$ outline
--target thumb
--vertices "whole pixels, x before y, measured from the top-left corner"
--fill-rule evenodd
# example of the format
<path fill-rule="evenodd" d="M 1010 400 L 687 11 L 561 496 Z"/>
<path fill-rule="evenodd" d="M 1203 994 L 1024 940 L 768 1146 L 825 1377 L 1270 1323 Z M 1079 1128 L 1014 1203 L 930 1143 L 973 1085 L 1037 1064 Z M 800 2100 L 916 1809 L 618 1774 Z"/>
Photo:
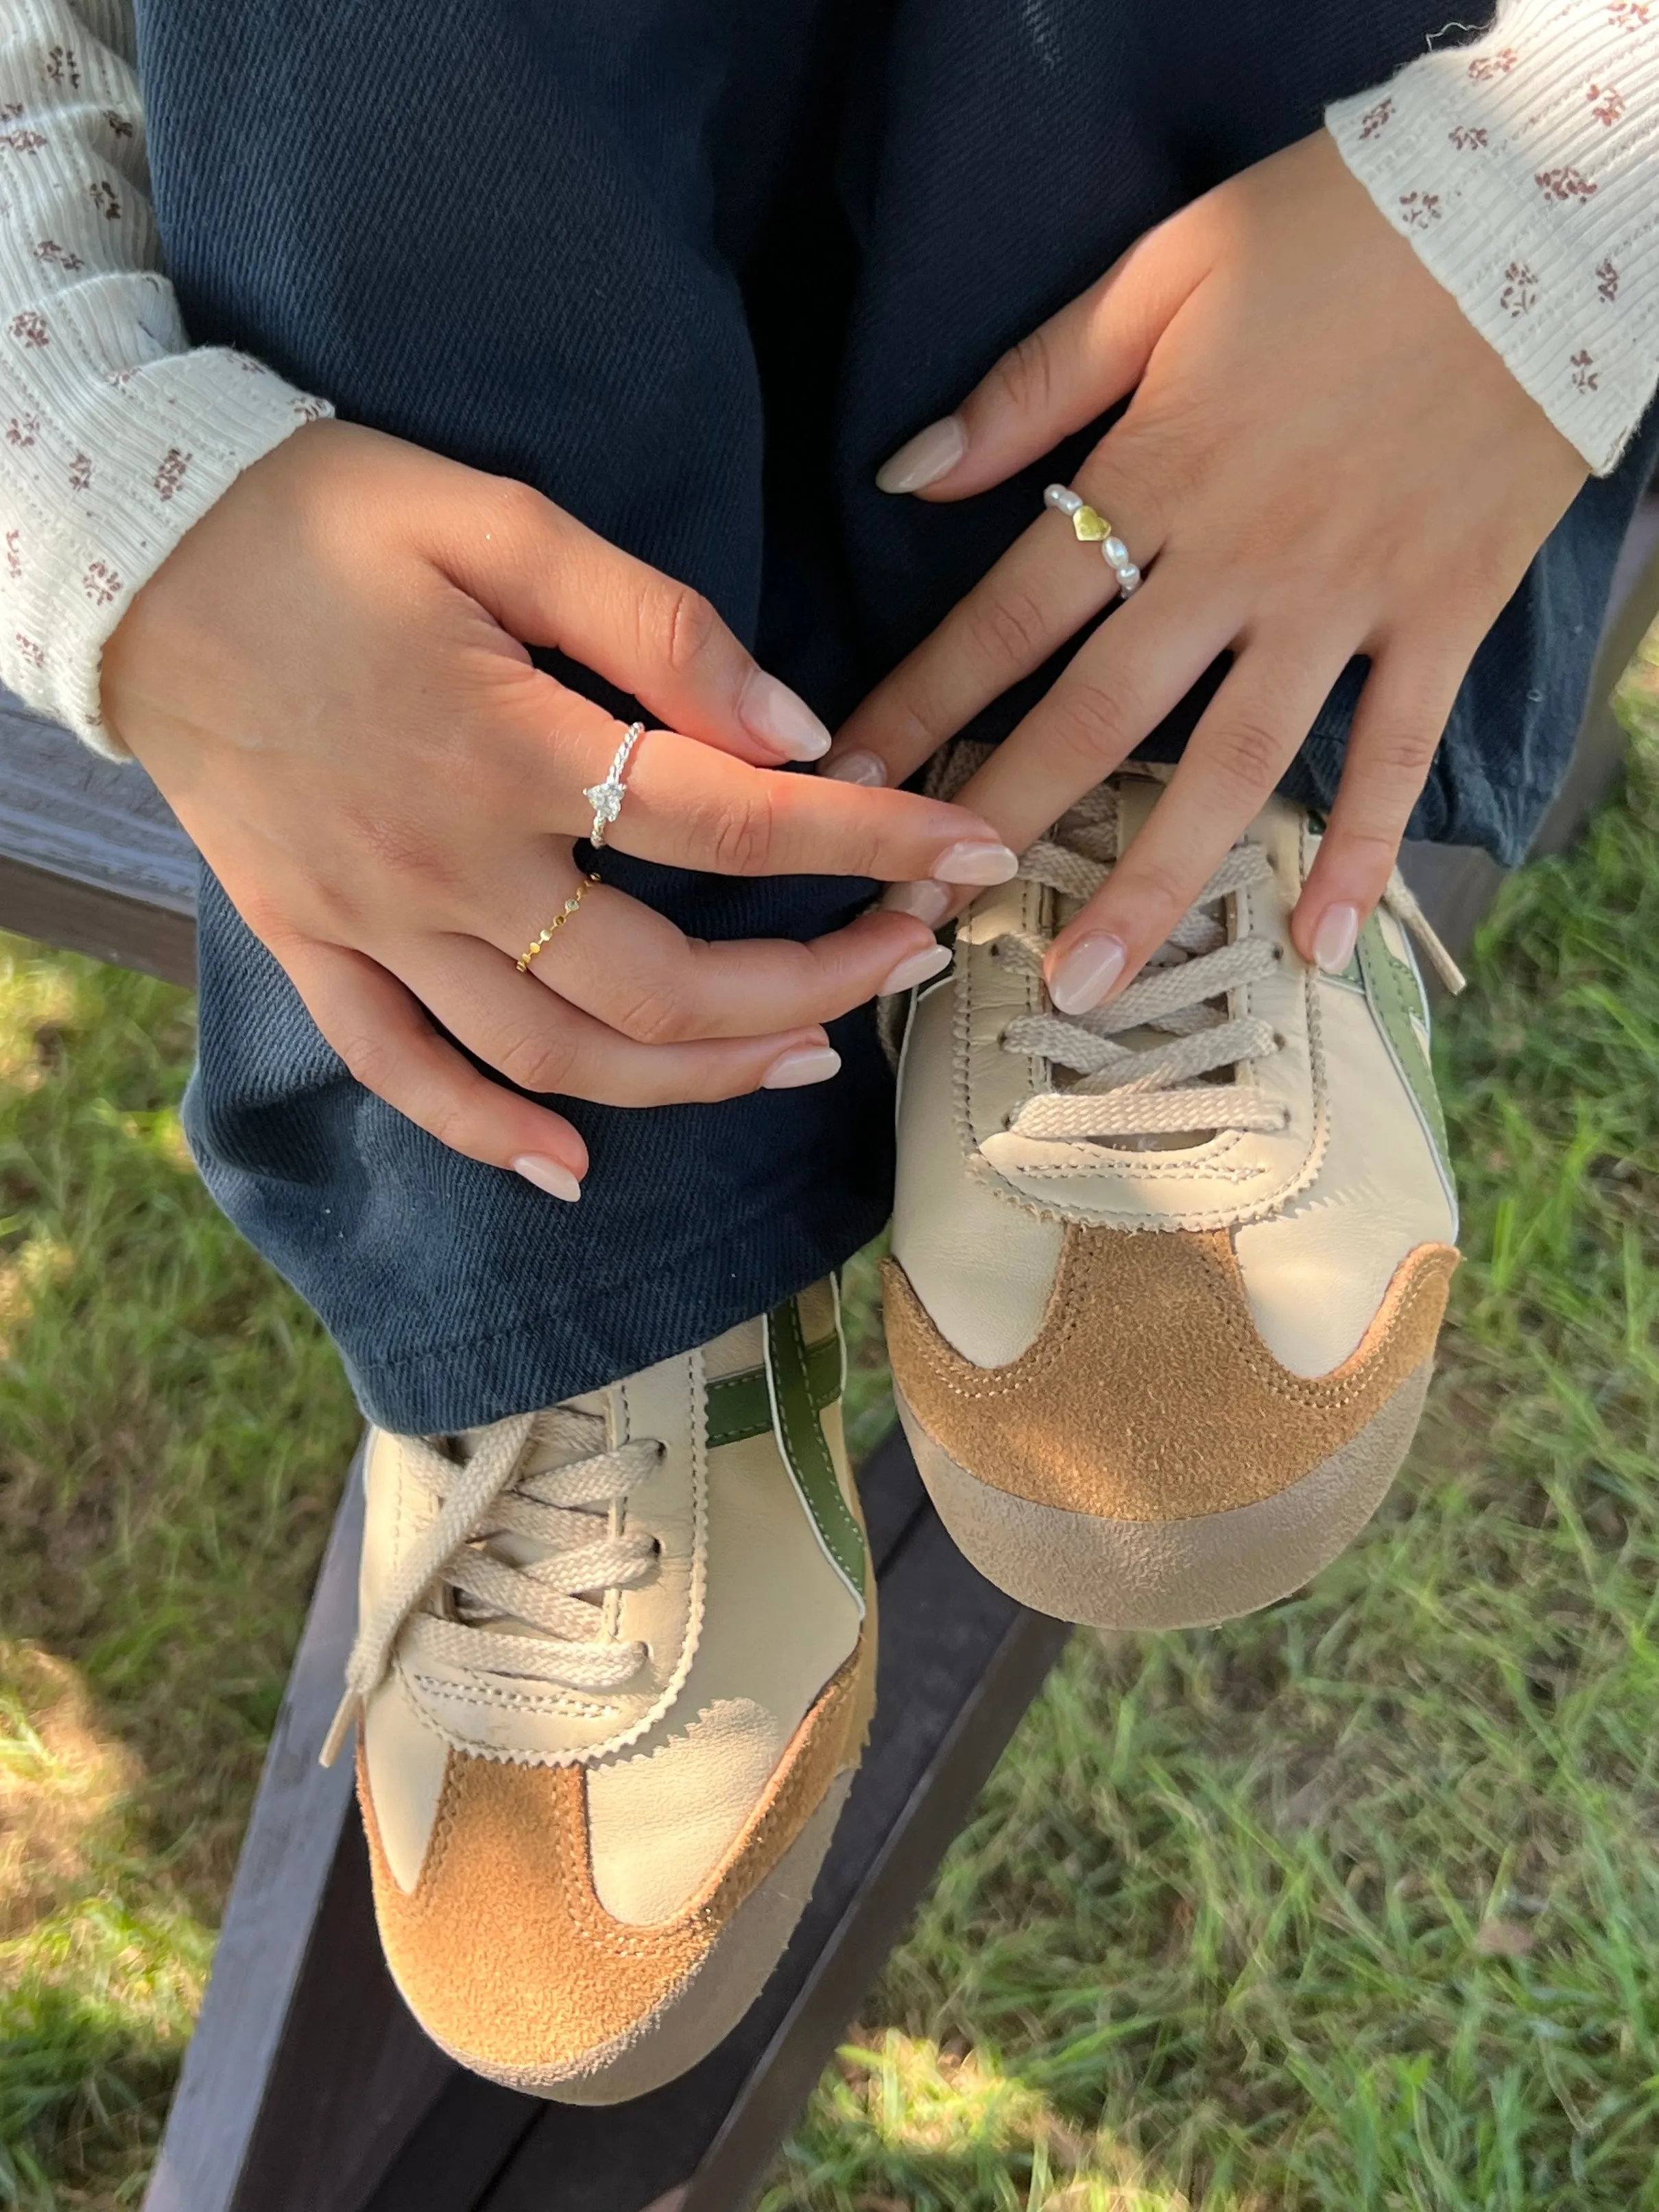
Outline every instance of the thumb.
<path fill-rule="evenodd" d="M 1092 422 L 1135 388 L 1163 332 L 1203 272 L 1192 231 L 1178 216 L 1142 235 L 1096 283 L 1004 355 L 953 415 L 927 427 L 893 455 L 877 475 L 878 489 L 945 501 L 970 496 L 1009 477 Z"/>

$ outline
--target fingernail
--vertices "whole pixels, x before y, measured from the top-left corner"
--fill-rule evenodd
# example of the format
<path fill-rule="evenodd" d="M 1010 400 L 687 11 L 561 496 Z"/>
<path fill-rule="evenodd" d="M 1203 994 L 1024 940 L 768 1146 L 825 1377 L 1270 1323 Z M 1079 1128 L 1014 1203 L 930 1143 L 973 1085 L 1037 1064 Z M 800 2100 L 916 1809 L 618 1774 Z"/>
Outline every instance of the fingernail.
<path fill-rule="evenodd" d="M 1072 944 L 1057 961 L 1048 978 L 1048 993 L 1056 1009 L 1066 1014 L 1080 1014 L 1092 1010 L 1103 1001 L 1126 963 L 1126 947 L 1117 938 L 1103 934 L 1089 934 Z"/>
<path fill-rule="evenodd" d="M 1316 965 L 1327 974 L 1340 974 L 1348 967 L 1356 945 L 1359 920 L 1358 908 L 1351 903 L 1340 903 L 1327 908 L 1316 927 L 1314 940 L 1314 956 Z"/>
<path fill-rule="evenodd" d="M 738 716 L 751 734 L 789 759 L 817 760 L 830 747 L 830 731 L 787 685 L 760 669 L 753 670 L 738 700 Z"/>
<path fill-rule="evenodd" d="M 575 1203 L 581 1196 L 581 1186 L 576 1176 L 561 1163 L 547 1156 L 526 1155 L 514 1158 L 510 1164 L 514 1171 L 548 1194 L 566 1202 Z"/>
<path fill-rule="evenodd" d="M 951 884 L 996 884 L 1010 880 L 1018 871 L 1018 856 L 1006 846 L 991 842 L 961 842 L 949 847 L 935 861 L 931 873 L 936 880 Z"/>
<path fill-rule="evenodd" d="M 939 974 L 950 964 L 952 956 L 949 947 L 936 945 L 918 951 L 900 962 L 878 986 L 878 995 L 889 995 L 908 990 Z"/>
<path fill-rule="evenodd" d="M 784 1054 L 772 1065 L 763 1079 L 761 1087 L 768 1089 L 788 1089 L 823 1082 L 835 1076 L 841 1066 L 841 1054 L 828 1046 L 798 1048 Z"/>
<path fill-rule="evenodd" d="M 878 902 L 882 910 L 910 915 L 933 927 L 943 921 L 951 903 L 951 894 L 942 884 L 927 879 L 889 885 Z"/>
<path fill-rule="evenodd" d="M 817 773 L 830 778 L 872 787 L 884 787 L 887 781 L 885 763 L 878 757 L 868 750 L 854 750 L 823 763 Z"/>
<path fill-rule="evenodd" d="M 961 418 L 954 414 L 927 427 L 896 452 L 876 475 L 877 489 L 890 494 L 909 494 L 935 483 L 954 467 L 967 451 L 967 435 Z"/>

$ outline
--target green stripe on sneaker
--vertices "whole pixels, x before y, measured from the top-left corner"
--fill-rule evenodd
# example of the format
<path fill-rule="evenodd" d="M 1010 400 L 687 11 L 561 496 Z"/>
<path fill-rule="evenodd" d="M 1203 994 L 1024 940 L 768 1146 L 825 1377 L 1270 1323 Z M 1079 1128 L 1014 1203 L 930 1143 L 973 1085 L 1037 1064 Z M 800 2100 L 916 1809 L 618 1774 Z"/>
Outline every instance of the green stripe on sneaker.
<path fill-rule="evenodd" d="M 1397 1066 L 1413 1097 L 1443 1169 L 1450 1175 L 1449 1144 L 1429 1054 L 1428 1009 L 1414 967 L 1399 959 L 1388 945 L 1375 913 L 1360 933 L 1356 952 L 1369 1000 Z"/>
<path fill-rule="evenodd" d="M 709 1450 L 739 1443 L 770 1431 L 773 1421 L 765 1369 L 760 1366 L 710 1382 L 707 1387 L 706 1434 Z M 808 1348 L 805 1358 L 814 1410 L 821 1411 L 836 1401 L 842 1390 L 842 1348 L 839 1339 L 833 1335 Z"/>
<path fill-rule="evenodd" d="M 861 1607 L 866 1600 L 866 1549 L 863 1534 L 843 1495 L 820 1418 L 822 1401 L 814 1393 L 811 1364 L 795 1299 L 783 1301 L 765 1317 L 765 1338 L 774 1425 L 779 1445 L 826 1553 Z M 837 1385 L 839 1389 L 839 1334 L 836 1331 Z"/>

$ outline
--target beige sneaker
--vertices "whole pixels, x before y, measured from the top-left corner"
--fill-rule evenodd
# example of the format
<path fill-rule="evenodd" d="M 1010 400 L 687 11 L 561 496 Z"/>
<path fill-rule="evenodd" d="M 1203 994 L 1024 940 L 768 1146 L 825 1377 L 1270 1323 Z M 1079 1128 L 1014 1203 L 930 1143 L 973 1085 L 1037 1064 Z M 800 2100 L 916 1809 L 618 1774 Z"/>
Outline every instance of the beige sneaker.
<path fill-rule="evenodd" d="M 1382 1498 L 1417 1427 L 1455 1253 L 1455 1200 L 1429 1058 L 1427 1006 L 1401 919 L 1461 984 L 1401 883 L 1364 930 L 1347 974 L 1323 976 L 1294 953 L 1288 921 L 1318 844 L 1308 814 L 1275 799 L 1231 852 L 1160 955 L 1110 1007 L 1073 1019 L 1051 1011 L 1040 966 L 1053 934 L 1099 884 L 1158 796 L 1159 771 L 1133 769 L 1112 779 L 1027 855 L 1016 880 L 981 895 L 957 927 L 956 970 L 918 999 L 903 1046 L 893 1253 L 886 1272 L 886 1328 L 901 1415 L 937 1508 L 967 1556 L 1006 1591 L 1050 1614 L 1120 1628 L 1200 1624 L 1246 1613 L 1297 1587 L 1346 1546 Z"/>
<path fill-rule="evenodd" d="M 514 2088 L 573 2103 L 609 2103 L 644 2094 L 693 2065 L 736 2024 L 765 1983 L 808 1898 L 869 1729 L 875 1677 L 874 1594 L 839 1420 L 844 1359 L 834 1282 L 826 1282 L 704 1347 L 541 1414 L 499 1422 L 449 1445 L 376 1432 L 368 1450 L 360 1631 L 334 1745 L 361 1714 L 358 1779 L 382 1942 L 398 1988 L 429 2035 L 463 2065 Z"/>

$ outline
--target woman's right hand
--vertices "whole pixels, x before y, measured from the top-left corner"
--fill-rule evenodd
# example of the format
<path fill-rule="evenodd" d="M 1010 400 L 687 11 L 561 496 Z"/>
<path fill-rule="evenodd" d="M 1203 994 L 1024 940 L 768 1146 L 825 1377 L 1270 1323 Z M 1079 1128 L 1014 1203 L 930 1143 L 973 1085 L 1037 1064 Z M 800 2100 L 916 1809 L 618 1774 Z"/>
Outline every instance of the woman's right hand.
<path fill-rule="evenodd" d="M 607 842 L 649 860 L 731 875 L 799 873 L 988 883 L 1012 875 L 1015 860 L 982 817 L 919 796 L 768 770 L 822 751 L 828 736 L 794 694 L 760 670 L 704 600 L 607 544 L 534 492 L 365 428 L 323 421 L 304 428 L 241 475 L 140 591 L 104 651 L 102 685 L 106 726 L 144 763 L 246 922 L 284 967 L 324 1036 L 357 1079 L 446 1145 L 574 1200 L 587 1164 L 581 1136 L 562 1115 L 481 1075 L 433 1024 L 521 1089 L 637 1106 L 723 1097 L 830 1076 L 837 1065 L 821 1024 L 928 966 L 933 936 L 912 916 L 874 912 L 817 941 L 696 942 L 641 903 L 600 884 L 525 974 L 514 963 L 580 880 L 571 854 L 623 732 L 612 716 L 532 666 L 526 645 L 556 647 L 674 725 L 646 733 L 629 763 L 627 801 Z"/>

